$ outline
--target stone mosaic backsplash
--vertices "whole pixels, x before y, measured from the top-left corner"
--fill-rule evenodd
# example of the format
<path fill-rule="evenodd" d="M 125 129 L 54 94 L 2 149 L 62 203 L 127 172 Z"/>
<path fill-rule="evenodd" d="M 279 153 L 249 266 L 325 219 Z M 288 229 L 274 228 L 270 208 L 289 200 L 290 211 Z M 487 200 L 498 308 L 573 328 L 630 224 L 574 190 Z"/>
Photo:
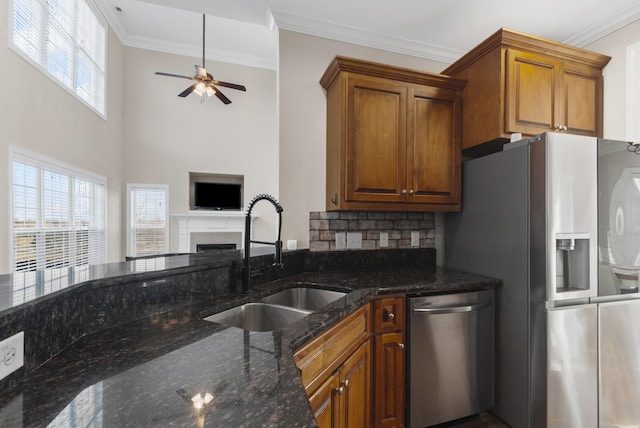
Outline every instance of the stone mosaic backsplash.
<path fill-rule="evenodd" d="M 435 236 L 434 213 L 430 212 L 423 213 L 407 212 L 344 212 L 310 212 L 310 240 L 309 247 L 311 251 L 339 251 L 349 249 L 360 249 L 364 250 L 410 248 L 435 248 Z M 340 239 L 345 238 L 354 233 L 360 234 L 361 242 L 360 248 L 354 248 L 350 245 L 344 246 L 339 244 Z M 411 232 L 419 232 L 419 242 L 417 246 L 412 245 Z M 386 247 L 381 246 L 381 233 L 386 233 Z M 340 237 L 336 246 L 336 233 L 346 233 Z M 355 236 L 357 242 L 359 236 Z"/>

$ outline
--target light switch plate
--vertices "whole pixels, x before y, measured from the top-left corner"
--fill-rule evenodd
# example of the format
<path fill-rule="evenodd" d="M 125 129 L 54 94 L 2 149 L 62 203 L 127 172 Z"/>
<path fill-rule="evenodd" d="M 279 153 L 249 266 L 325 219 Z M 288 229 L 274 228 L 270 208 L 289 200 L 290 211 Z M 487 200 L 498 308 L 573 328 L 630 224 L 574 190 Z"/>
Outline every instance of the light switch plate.
<path fill-rule="evenodd" d="M 388 232 L 380 232 L 380 240 L 379 244 L 381 248 L 388 247 Z"/>
<path fill-rule="evenodd" d="M 347 243 L 346 232 L 336 232 L 335 235 L 335 240 L 336 250 L 345 250 L 347 246 Z"/>
<path fill-rule="evenodd" d="M 420 241 L 420 235 L 419 231 L 411 231 L 411 247 L 419 247 Z"/>
<path fill-rule="evenodd" d="M 24 365 L 24 332 L 20 332 L 0 342 L 0 379 L 3 379 Z"/>
<path fill-rule="evenodd" d="M 347 249 L 361 249 L 362 247 L 362 233 L 360 232 L 347 232 Z"/>

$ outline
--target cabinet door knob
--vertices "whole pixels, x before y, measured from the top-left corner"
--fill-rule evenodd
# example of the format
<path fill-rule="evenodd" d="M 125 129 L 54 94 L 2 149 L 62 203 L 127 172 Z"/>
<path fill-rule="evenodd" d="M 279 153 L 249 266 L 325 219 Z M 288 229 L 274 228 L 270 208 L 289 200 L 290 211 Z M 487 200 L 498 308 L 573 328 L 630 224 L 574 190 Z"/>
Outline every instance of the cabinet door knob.
<path fill-rule="evenodd" d="M 349 380 L 348 379 L 344 381 L 344 387 L 347 388 L 348 388 L 349 384 Z"/>
<path fill-rule="evenodd" d="M 402 343 L 398 343 L 398 348 L 402 350 L 406 349 L 405 348 L 405 345 Z"/>
<path fill-rule="evenodd" d="M 407 190 L 405 189 L 403 189 L 401 193 L 404 195 L 408 194 L 407 193 Z"/>
<path fill-rule="evenodd" d="M 345 387 L 341 386 L 340 387 L 335 390 L 340 394 L 343 394 L 344 392 L 344 388 Z"/>
<path fill-rule="evenodd" d="M 567 131 L 568 129 L 566 125 L 563 125 L 562 128 L 563 131 Z"/>
<path fill-rule="evenodd" d="M 395 318 L 395 314 L 393 313 L 389 313 L 388 315 L 388 319 L 390 320 L 394 320 Z"/>
<path fill-rule="evenodd" d="M 413 189 L 409 191 L 409 194 L 412 195 L 414 194 L 414 190 Z"/>

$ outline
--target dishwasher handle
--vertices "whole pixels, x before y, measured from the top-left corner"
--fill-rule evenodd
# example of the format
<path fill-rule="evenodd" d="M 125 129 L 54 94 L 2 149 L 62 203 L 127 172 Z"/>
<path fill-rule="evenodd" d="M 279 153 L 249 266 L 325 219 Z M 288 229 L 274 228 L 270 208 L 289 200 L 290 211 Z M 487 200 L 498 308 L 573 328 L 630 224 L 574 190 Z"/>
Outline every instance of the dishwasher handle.
<path fill-rule="evenodd" d="M 486 308 L 492 307 L 492 303 L 488 302 L 484 302 L 480 303 L 465 305 L 457 306 L 434 306 L 430 303 L 415 303 L 413 306 L 413 312 L 417 312 L 427 314 L 437 314 L 460 313 L 476 311 Z"/>

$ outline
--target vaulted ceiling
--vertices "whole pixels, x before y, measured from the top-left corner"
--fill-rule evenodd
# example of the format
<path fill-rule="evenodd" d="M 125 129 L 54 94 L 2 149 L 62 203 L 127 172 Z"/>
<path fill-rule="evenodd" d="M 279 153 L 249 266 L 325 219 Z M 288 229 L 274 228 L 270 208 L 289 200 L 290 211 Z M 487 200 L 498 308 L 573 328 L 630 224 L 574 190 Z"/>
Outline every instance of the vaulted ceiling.
<path fill-rule="evenodd" d="M 450 63 L 500 28 L 505 27 L 576 46 L 581 47 L 639 18 L 640 4 L 637 0 L 481 0 L 326 0 L 320 1 L 298 0 L 95 0 L 124 45 L 198 57 L 202 54 L 202 13 L 207 14 L 207 58 L 266 68 L 276 68 L 277 30 L 284 29 Z"/>

